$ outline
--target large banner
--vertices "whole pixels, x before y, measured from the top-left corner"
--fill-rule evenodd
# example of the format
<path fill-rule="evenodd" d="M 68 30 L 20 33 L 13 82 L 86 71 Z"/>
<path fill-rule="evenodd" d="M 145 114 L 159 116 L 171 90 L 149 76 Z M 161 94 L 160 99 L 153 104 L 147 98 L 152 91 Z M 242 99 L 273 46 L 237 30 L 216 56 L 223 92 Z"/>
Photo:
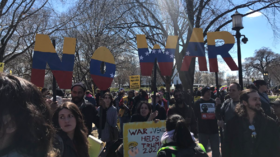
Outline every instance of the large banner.
<path fill-rule="evenodd" d="M 4 70 L 4 63 L 0 62 L 0 72 L 3 72 Z"/>
<path fill-rule="evenodd" d="M 150 121 L 148 122 L 143 122 L 125 123 L 124 126 L 123 139 L 124 153 L 124 157 L 156 157 L 157 155 L 157 151 L 160 149 L 161 145 L 161 137 L 162 135 L 165 131 L 166 121 L 160 121 L 156 123 L 154 121 Z"/>
<path fill-rule="evenodd" d="M 129 76 L 130 84 L 130 89 L 140 89 L 141 85 L 140 84 L 140 75 L 131 75 L 133 76 Z"/>

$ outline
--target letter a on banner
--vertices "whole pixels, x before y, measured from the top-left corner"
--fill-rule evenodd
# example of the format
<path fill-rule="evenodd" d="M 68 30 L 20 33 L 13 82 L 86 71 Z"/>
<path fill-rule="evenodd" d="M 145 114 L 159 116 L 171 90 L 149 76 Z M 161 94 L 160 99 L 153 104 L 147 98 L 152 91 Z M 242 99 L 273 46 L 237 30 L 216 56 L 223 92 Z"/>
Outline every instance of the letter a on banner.
<path fill-rule="evenodd" d="M 207 33 L 208 54 L 209 59 L 210 71 L 211 72 L 218 72 L 218 68 L 217 55 L 221 55 L 224 60 L 230 68 L 232 71 L 237 70 L 239 69 L 229 53 L 229 51 L 233 46 L 235 42 L 233 35 L 228 32 L 223 31 L 221 32 L 211 32 Z M 216 46 L 215 40 L 217 39 L 223 39 L 224 41 L 224 45 L 220 46 Z"/>
<path fill-rule="evenodd" d="M 161 50 L 159 45 L 155 44 L 153 49 L 151 53 L 149 51 L 145 35 L 137 35 L 137 43 L 139 59 L 140 63 L 141 73 L 142 76 L 151 76 L 154 63 L 155 59 L 157 59 L 161 73 L 164 76 L 171 76 L 172 74 L 173 62 L 174 60 L 178 37 L 176 36 L 168 36 L 165 49 L 164 51 Z"/>
<path fill-rule="evenodd" d="M 63 89 L 70 89 L 72 85 L 72 78 L 74 63 L 74 56 L 76 43 L 76 39 L 74 38 L 64 38 L 63 52 L 62 61 L 61 61 L 56 52 L 50 40 L 48 35 L 37 34 L 35 43 L 33 59 L 31 77 L 31 82 L 37 86 L 40 87 L 44 87 L 44 79 L 46 66 L 47 62 L 57 82 L 59 87 Z"/>
<path fill-rule="evenodd" d="M 110 50 L 105 47 L 99 47 L 93 54 L 91 59 L 90 66 L 91 67 L 90 70 L 91 77 L 96 85 L 96 86 L 102 90 L 106 90 L 110 87 L 114 77 L 116 68 L 115 63 L 114 57 L 110 51 Z M 103 75 L 101 72 L 101 63 L 104 62 L 106 67 L 105 73 Z"/>
<path fill-rule="evenodd" d="M 181 68 L 181 71 L 188 71 L 191 63 L 192 58 L 197 57 L 198 57 L 200 71 L 207 71 L 207 64 L 205 54 L 204 41 L 203 34 L 203 30 L 200 28 L 194 28 L 188 45 L 186 55 L 184 58 Z"/>

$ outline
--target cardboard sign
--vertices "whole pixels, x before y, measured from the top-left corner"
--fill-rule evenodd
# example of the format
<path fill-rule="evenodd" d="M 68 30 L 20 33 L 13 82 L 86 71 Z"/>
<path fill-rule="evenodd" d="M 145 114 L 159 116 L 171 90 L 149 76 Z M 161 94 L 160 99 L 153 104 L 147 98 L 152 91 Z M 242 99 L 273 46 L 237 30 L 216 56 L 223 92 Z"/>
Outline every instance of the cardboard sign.
<path fill-rule="evenodd" d="M 200 107 L 201 117 L 203 119 L 215 119 L 215 104 L 213 103 L 200 103 Z"/>
<path fill-rule="evenodd" d="M 140 75 L 131 75 L 133 76 L 129 76 L 130 84 L 130 89 L 140 89 L 141 88 L 140 81 Z"/>
<path fill-rule="evenodd" d="M 89 135 L 88 139 L 89 145 L 89 149 L 88 149 L 90 157 L 98 157 L 98 156 L 103 148 L 104 146 L 103 142 L 100 140 L 91 135 Z"/>
<path fill-rule="evenodd" d="M 160 121 L 156 123 L 152 121 L 148 121 L 150 122 L 143 122 L 125 123 L 124 126 L 123 139 L 124 145 L 124 157 L 155 157 L 157 156 L 157 152 L 161 147 L 161 137 L 164 132 L 165 132 L 166 128 L 166 121 Z"/>
<path fill-rule="evenodd" d="M 0 72 L 3 72 L 4 70 L 4 63 L 0 62 Z"/>

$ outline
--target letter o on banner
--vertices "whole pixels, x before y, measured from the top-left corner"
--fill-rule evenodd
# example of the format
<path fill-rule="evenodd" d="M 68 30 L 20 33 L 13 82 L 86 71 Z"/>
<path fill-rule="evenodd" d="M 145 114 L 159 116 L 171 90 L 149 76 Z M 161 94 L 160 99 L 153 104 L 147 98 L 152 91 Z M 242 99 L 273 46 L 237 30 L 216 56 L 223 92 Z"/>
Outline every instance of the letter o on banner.
<path fill-rule="evenodd" d="M 110 87 L 114 77 L 116 68 L 115 63 L 114 57 L 110 51 L 110 50 L 105 47 L 99 47 L 93 54 L 91 59 L 90 66 L 90 71 L 91 77 L 97 87 L 101 90 L 106 90 Z M 101 73 L 101 63 L 104 62 L 106 67 L 106 70 L 104 74 Z"/>

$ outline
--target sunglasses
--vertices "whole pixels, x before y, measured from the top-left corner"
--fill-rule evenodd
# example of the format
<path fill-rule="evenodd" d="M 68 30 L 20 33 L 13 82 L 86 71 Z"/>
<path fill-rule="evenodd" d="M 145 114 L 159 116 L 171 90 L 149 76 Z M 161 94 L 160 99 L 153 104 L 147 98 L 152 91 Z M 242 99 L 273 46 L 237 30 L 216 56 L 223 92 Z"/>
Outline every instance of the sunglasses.
<path fill-rule="evenodd" d="M 251 136 L 252 138 L 256 138 L 257 134 L 255 130 L 255 126 L 254 125 L 250 125 L 249 128 L 252 132 Z"/>

